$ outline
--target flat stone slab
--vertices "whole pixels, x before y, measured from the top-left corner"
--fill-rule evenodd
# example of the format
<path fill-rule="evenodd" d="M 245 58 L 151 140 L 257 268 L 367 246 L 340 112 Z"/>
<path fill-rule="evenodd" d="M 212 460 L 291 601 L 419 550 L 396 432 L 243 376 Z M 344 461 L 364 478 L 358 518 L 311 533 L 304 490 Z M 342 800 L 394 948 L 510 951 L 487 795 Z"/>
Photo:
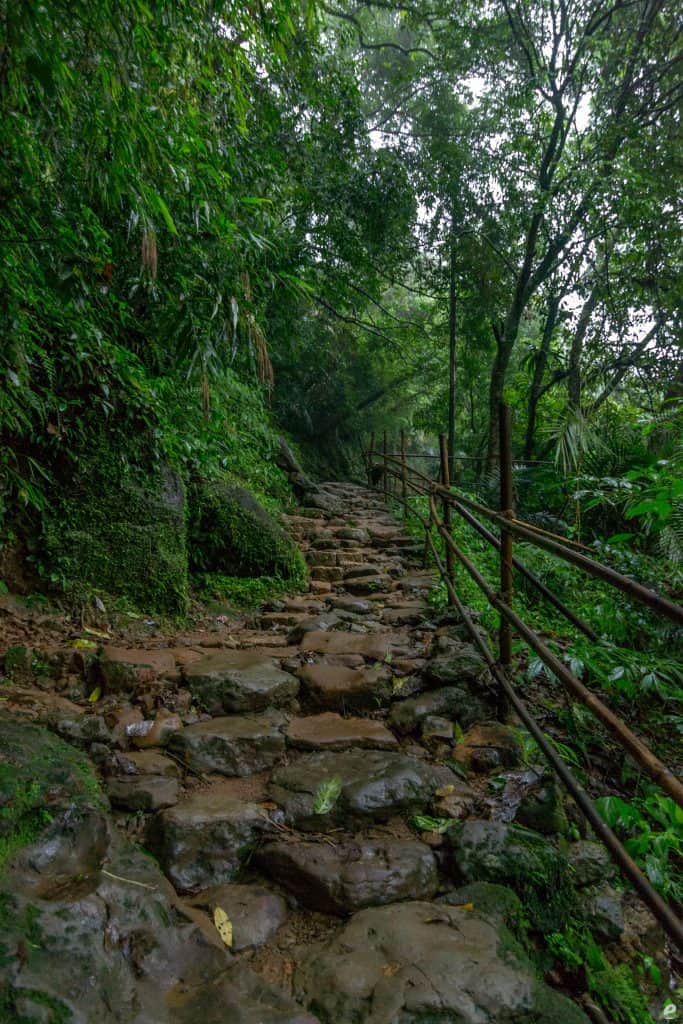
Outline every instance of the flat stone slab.
<path fill-rule="evenodd" d="M 191 905 L 205 908 L 211 915 L 217 906 L 224 910 L 229 917 L 233 930 L 233 939 L 231 949 L 236 952 L 246 949 L 261 946 L 271 938 L 287 918 L 287 906 L 285 900 L 279 895 L 259 885 L 228 884 L 203 891 L 191 900 Z"/>
<path fill-rule="evenodd" d="M 502 926 L 479 914 L 476 905 L 455 906 L 417 901 L 359 911 L 332 939 L 309 952 L 295 975 L 294 993 L 323 1021 L 362 1024 L 416 1024 L 420 1021 L 456 1022 L 462 1024 L 540 1024 L 588 1024 L 588 1019 L 572 1002 L 541 983 L 517 940 Z"/>
<path fill-rule="evenodd" d="M 145 775 L 116 776 L 107 780 L 106 791 L 113 806 L 133 812 L 139 811 L 149 813 L 175 805 L 179 801 L 180 787 L 178 779 L 166 776 Z"/>
<path fill-rule="evenodd" d="M 192 891 L 232 880 L 257 839 L 272 830 L 266 811 L 257 804 L 234 798 L 227 798 L 221 789 L 197 792 L 174 807 L 161 812 L 156 819 L 153 836 L 160 862 L 171 882 L 179 891 Z"/>
<path fill-rule="evenodd" d="M 143 684 L 152 682 L 165 675 L 173 676 L 176 672 L 176 661 L 172 651 L 165 649 L 146 650 L 118 648 L 113 646 L 105 646 L 97 666 L 98 677 L 108 693 L 128 692 Z"/>
<path fill-rule="evenodd" d="M 186 683 L 196 701 L 211 714 L 260 710 L 270 706 L 280 706 L 298 695 L 299 682 L 295 677 L 281 669 L 275 659 L 257 650 L 229 650 L 207 656 L 185 668 Z"/>
<path fill-rule="evenodd" d="M 380 722 L 363 718 L 344 718 L 337 714 L 327 712 L 320 714 L 291 720 L 285 731 L 288 746 L 305 750 L 347 750 L 360 748 L 369 749 L 392 749 L 398 746 L 397 738 Z"/>
<path fill-rule="evenodd" d="M 329 632 L 315 631 L 308 634 L 302 639 L 301 650 L 305 652 L 328 654 L 350 653 L 359 654 L 369 660 L 382 662 L 398 648 L 406 647 L 406 638 L 389 633 L 357 634 L 335 630 Z"/>
<path fill-rule="evenodd" d="M 339 596 L 332 599 L 330 603 L 332 608 L 360 615 L 368 615 L 373 609 L 373 605 L 369 602 L 362 599 L 349 596 Z"/>
<path fill-rule="evenodd" d="M 274 772 L 270 788 L 271 798 L 284 809 L 288 824 L 306 831 L 325 831 L 332 827 L 365 823 L 369 820 L 381 822 L 399 814 L 412 812 L 429 807 L 437 788 L 459 781 L 450 770 L 441 766 L 432 766 L 418 759 L 395 752 L 351 751 L 343 753 L 326 752 L 306 754 Z"/>
<path fill-rule="evenodd" d="M 303 665 L 298 672 L 304 690 L 314 703 L 321 707 L 335 709 L 367 709 L 375 707 L 387 700 L 391 694 L 391 674 L 388 668 L 351 668 L 343 665 L 324 662 Z"/>
<path fill-rule="evenodd" d="M 285 751 L 285 739 L 282 731 L 287 719 L 277 710 L 259 715 L 218 717 L 191 725 L 171 738 L 167 749 L 195 770 L 203 772 L 214 772 L 228 776 L 246 776 L 270 768 L 283 758 Z"/>
<path fill-rule="evenodd" d="M 431 899 L 438 889 L 438 876 L 434 854 L 427 845 L 417 841 L 357 842 L 350 841 L 333 846 L 322 843 L 277 842 L 267 844 L 257 853 L 257 861 L 264 871 L 297 897 L 306 906 L 319 912 L 343 915 L 370 906 L 383 905 L 407 899 Z"/>

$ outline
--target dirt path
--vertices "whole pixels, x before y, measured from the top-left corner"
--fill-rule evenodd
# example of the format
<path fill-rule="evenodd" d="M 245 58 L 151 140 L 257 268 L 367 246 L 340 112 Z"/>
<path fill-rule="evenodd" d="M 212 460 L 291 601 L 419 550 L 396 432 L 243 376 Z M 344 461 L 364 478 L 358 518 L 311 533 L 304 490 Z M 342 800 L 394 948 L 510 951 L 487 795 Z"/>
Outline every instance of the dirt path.
<path fill-rule="evenodd" d="M 150 850 L 175 889 L 165 898 L 219 948 L 212 920 L 218 907 L 230 921 L 232 950 L 243 988 L 230 988 L 233 1010 L 207 1012 L 191 999 L 178 1010 L 169 998 L 159 1016 L 107 1017 L 97 1006 L 98 1020 L 241 1022 L 362 1022 L 385 1024 L 433 1021 L 478 1024 L 500 1020 L 552 1024 L 587 1020 L 581 1009 L 541 981 L 524 949 L 526 931 L 561 931 L 579 902 L 595 934 L 622 960 L 635 955 L 632 936 L 644 929 L 661 952 L 662 942 L 649 916 L 612 888 L 613 873 L 603 850 L 581 833 L 582 823 L 545 773 L 517 728 L 496 720 L 497 700 L 485 666 L 455 618 L 436 615 L 426 602 L 434 578 L 421 567 L 421 550 L 371 492 L 350 484 L 323 484 L 317 505 L 287 519 L 311 566 L 310 593 L 281 601 L 239 623 L 220 618 L 170 640 L 140 623 L 144 647 L 107 643 L 101 651 L 66 640 L 57 625 L 40 627 L 52 642 L 17 664 L 13 684 L 4 689 L 3 708 L 15 718 L 45 722 L 61 737 L 87 751 L 101 773 L 118 832 Z M 6 615 L 15 643 L 30 635 L 31 622 Z M 121 881 L 148 887 L 130 868 Z M 571 981 L 557 974 L 550 980 L 566 990 Z"/>

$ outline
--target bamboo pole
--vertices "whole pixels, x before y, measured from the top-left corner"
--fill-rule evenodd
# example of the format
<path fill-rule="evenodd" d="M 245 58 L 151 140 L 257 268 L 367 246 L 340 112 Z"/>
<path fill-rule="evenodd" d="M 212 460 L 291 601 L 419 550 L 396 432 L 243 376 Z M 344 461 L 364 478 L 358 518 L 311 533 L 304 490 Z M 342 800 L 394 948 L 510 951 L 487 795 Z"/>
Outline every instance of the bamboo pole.
<path fill-rule="evenodd" d="M 511 443 L 511 411 L 508 405 L 501 403 L 499 419 L 500 433 L 500 500 L 501 516 L 510 519 L 513 515 L 513 489 Z M 513 597 L 513 558 L 512 535 L 501 523 L 500 549 L 500 577 L 501 595 L 506 604 L 511 606 Z M 499 638 L 499 655 L 501 664 L 505 667 L 509 667 L 512 660 L 512 632 L 509 621 L 501 616 Z"/>
<path fill-rule="evenodd" d="M 444 488 L 450 492 L 450 483 L 449 460 L 448 444 L 446 436 L 443 432 L 439 437 L 440 449 L 440 462 L 441 482 Z M 451 515 L 451 508 L 448 499 L 444 496 L 442 503 L 442 513 L 444 525 L 450 534 L 452 528 Z M 446 562 L 448 577 L 452 585 L 454 583 L 454 560 L 452 551 L 447 547 L 446 550 Z M 448 602 L 450 606 L 453 603 L 451 599 L 450 592 L 448 592 Z"/>

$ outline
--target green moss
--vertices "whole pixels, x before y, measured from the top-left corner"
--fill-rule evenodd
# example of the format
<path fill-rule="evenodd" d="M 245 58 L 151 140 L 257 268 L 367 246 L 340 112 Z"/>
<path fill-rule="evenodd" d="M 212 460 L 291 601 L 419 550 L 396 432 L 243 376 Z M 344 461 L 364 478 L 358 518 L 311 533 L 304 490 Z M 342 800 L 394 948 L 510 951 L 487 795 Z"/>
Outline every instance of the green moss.
<path fill-rule="evenodd" d="M 10 991 L 9 987 L 2 986 L 0 990 L 0 1021 L 4 1024 L 42 1024 L 47 1021 L 51 1024 L 69 1024 L 73 1019 L 73 1014 L 62 1001 L 51 997 L 37 990 L 32 989 L 14 988 Z M 19 999 L 24 1004 L 33 1003 L 36 1008 L 38 1016 L 32 1013 L 28 1016 L 23 1012 L 19 1013 L 17 1007 Z M 49 1016 L 45 1016 L 44 1010 L 49 1010 Z"/>
<path fill-rule="evenodd" d="M 595 941 L 589 929 L 575 922 L 570 922 L 564 930 L 549 934 L 546 941 L 551 954 L 567 969 L 585 975 L 589 990 L 599 1004 L 603 1007 L 614 1024 L 652 1024 L 652 1018 L 645 998 L 639 989 L 637 980 L 627 964 L 611 965 Z"/>
<path fill-rule="evenodd" d="M 178 476 L 160 469 L 144 473 L 126 468 L 112 456 L 84 462 L 78 475 L 54 511 L 44 522 L 44 551 L 40 567 L 51 583 L 70 598 L 80 601 L 97 591 L 129 599 L 136 608 L 173 615 L 184 614 L 187 607 L 187 559 L 184 491 Z"/>
<path fill-rule="evenodd" d="M 0 749 L 2 753 L 0 764 L 0 876 L 18 850 L 34 841 L 51 821 L 49 807 L 58 791 L 65 792 L 70 800 L 106 810 L 106 802 L 90 763 L 85 756 L 63 741 L 40 727 L 3 718 L 0 722 Z"/>
<path fill-rule="evenodd" d="M 200 573 L 217 573 L 224 577 L 266 577 L 290 581 L 296 586 L 306 579 L 306 567 L 302 554 L 285 531 L 247 490 L 224 481 L 205 481 L 196 484 L 190 494 L 189 553 L 191 570 Z"/>
<path fill-rule="evenodd" d="M 214 601 L 231 609 L 244 611 L 255 609 L 266 602 L 299 588 L 300 584 L 290 579 L 286 580 L 270 577 L 243 578 L 223 575 L 215 573 L 197 575 L 193 581 L 202 600 Z"/>

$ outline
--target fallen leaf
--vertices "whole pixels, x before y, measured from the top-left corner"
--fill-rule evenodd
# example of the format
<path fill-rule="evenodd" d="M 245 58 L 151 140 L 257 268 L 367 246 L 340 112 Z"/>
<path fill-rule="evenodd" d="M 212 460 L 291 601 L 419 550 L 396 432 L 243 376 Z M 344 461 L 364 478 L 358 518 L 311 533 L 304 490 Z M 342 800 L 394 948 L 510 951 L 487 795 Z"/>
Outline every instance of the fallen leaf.
<path fill-rule="evenodd" d="M 94 649 L 98 646 L 95 642 L 85 639 L 79 638 L 72 641 L 71 647 L 72 646 L 77 649 Z"/>
<path fill-rule="evenodd" d="M 391 963 L 387 964 L 382 967 L 382 974 L 385 976 L 390 977 L 396 974 L 402 965 L 396 961 Z"/>
<path fill-rule="evenodd" d="M 88 700 L 91 703 L 95 703 L 100 699 L 102 691 L 101 692 L 101 687 L 97 686 L 89 695 Z"/>
<path fill-rule="evenodd" d="M 453 905 L 460 909 L 461 909 L 467 912 L 471 912 L 474 911 L 474 904 L 471 902 L 467 903 Z"/>
<path fill-rule="evenodd" d="M 87 634 L 95 636 L 105 639 L 110 639 L 110 635 L 107 633 L 87 626 L 82 628 Z"/>
<path fill-rule="evenodd" d="M 451 783 L 440 788 L 435 791 L 435 795 L 438 797 L 445 797 L 450 795 L 455 792 L 455 786 Z"/>
<path fill-rule="evenodd" d="M 233 926 L 226 912 L 220 907 L 216 907 L 213 916 L 215 926 L 223 942 L 228 948 L 232 948 L 233 940 Z"/>

